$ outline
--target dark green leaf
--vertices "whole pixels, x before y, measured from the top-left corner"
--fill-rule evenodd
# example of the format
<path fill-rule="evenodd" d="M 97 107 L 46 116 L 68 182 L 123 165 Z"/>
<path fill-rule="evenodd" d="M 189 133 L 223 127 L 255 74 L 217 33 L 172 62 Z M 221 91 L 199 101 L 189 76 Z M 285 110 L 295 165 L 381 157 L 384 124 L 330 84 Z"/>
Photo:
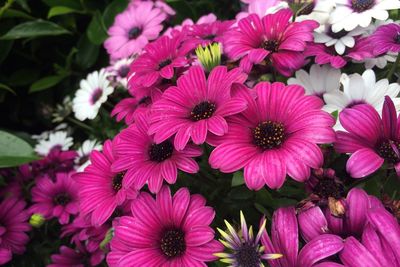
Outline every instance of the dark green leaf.
<path fill-rule="evenodd" d="M 60 82 L 65 78 L 65 75 L 52 75 L 54 76 L 49 76 L 42 78 L 34 83 L 30 86 L 29 93 L 30 93 L 41 91 L 50 88 L 54 86 Z"/>
<path fill-rule="evenodd" d="M 233 188 L 229 194 L 229 197 L 233 199 L 238 200 L 250 199 L 254 194 L 254 192 L 250 191 L 247 187 L 243 186 L 239 187 L 237 187 Z"/>
<path fill-rule="evenodd" d="M 79 0 L 42 0 L 45 4 L 51 7 L 60 6 L 68 7 L 72 9 L 78 10 L 82 10 L 82 7 Z"/>
<path fill-rule="evenodd" d="M 103 19 L 104 23 L 107 28 L 111 26 L 113 24 L 115 16 L 119 13 L 121 13 L 126 7 L 128 3 L 128 1 L 124 0 L 115 0 L 109 4 L 104 11 L 103 15 Z"/>
<path fill-rule="evenodd" d="M 4 35 L 0 37 L 0 40 L 11 40 L 25 38 L 34 38 L 44 36 L 52 36 L 66 34 L 70 33 L 69 31 L 52 22 L 41 20 L 37 20 L 35 21 L 27 22 L 17 25 L 10 30 Z"/>
<path fill-rule="evenodd" d="M 21 68 L 16 71 L 12 74 L 11 75 L 7 82 L 7 84 L 14 87 L 17 86 L 22 86 L 30 84 L 37 80 L 39 77 L 39 70 L 35 69 Z"/>
<path fill-rule="evenodd" d="M 13 43 L 13 41 L 0 41 L 0 64 L 5 60 L 9 53 L 12 47 Z"/>
<path fill-rule="evenodd" d="M 16 1 L 25 11 L 30 12 L 31 12 L 31 10 L 27 3 L 27 0 L 16 0 Z"/>
<path fill-rule="evenodd" d="M 0 131 L 0 168 L 7 167 L 17 166 L 24 163 L 37 159 L 31 146 L 25 141 L 16 136 L 4 131 Z"/>
<path fill-rule="evenodd" d="M 103 19 L 99 11 L 97 11 L 93 17 L 87 29 L 87 36 L 92 43 L 97 45 L 101 45 L 107 37 L 107 33 L 104 24 Z"/>
<path fill-rule="evenodd" d="M 50 9 L 47 16 L 48 19 L 52 17 L 66 14 L 75 13 L 82 13 L 81 11 L 67 7 L 63 6 L 55 6 Z"/>
<path fill-rule="evenodd" d="M 78 51 L 76 57 L 76 61 L 79 66 L 83 69 L 86 69 L 91 67 L 96 61 L 99 54 L 100 49 L 99 45 L 96 45 L 89 41 L 89 40 L 86 36 L 84 34 L 78 44 Z"/>
<path fill-rule="evenodd" d="M 232 187 L 239 186 L 244 184 L 243 172 L 238 171 L 233 174 L 231 185 Z"/>
<path fill-rule="evenodd" d="M 26 13 L 19 10 L 13 9 L 7 9 L 4 13 L 2 17 L 5 18 L 22 18 L 30 20 L 36 19 L 35 18 Z"/>
<path fill-rule="evenodd" d="M 4 84 L 0 83 L 0 88 L 1 90 L 5 90 L 15 95 L 16 95 L 15 91 L 13 90 L 8 86 Z"/>

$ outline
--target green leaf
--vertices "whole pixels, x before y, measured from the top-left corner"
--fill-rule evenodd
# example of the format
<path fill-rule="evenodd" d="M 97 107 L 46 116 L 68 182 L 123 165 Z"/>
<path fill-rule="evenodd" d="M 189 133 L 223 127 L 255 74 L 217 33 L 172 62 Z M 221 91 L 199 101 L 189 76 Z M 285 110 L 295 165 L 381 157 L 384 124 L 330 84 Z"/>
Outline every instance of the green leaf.
<path fill-rule="evenodd" d="M 231 185 L 232 187 L 239 186 L 244 184 L 244 181 L 243 172 L 239 171 L 233 174 Z"/>
<path fill-rule="evenodd" d="M 66 14 L 75 13 L 82 13 L 81 11 L 67 7 L 63 6 L 54 6 L 56 7 L 52 7 L 49 11 L 47 17 L 49 20 L 52 17 Z"/>
<path fill-rule="evenodd" d="M 13 45 L 13 41 L 0 41 L 0 64 L 6 59 Z"/>
<path fill-rule="evenodd" d="M 100 48 L 99 45 L 96 45 L 89 41 L 89 40 L 86 35 L 83 35 L 79 41 L 78 44 L 78 51 L 76 57 L 76 62 L 82 69 L 86 69 L 92 67 L 95 63 L 98 57 Z"/>
<path fill-rule="evenodd" d="M 36 19 L 35 18 L 26 13 L 19 10 L 13 9 L 7 9 L 4 13 L 2 17 L 5 18 L 22 18 L 30 20 Z"/>
<path fill-rule="evenodd" d="M 34 83 L 30 86 L 29 93 L 31 93 L 41 91 L 49 88 L 54 86 L 63 80 L 66 76 L 67 75 L 52 75 L 54 76 L 49 76 L 42 78 Z"/>
<path fill-rule="evenodd" d="M 0 83 L 0 89 L 5 90 L 15 95 L 16 95 L 15 91 L 13 90 L 8 86 L 4 84 Z"/>
<path fill-rule="evenodd" d="M 31 12 L 31 10 L 27 3 L 27 0 L 16 0 L 16 1 L 25 11 L 30 12 Z"/>
<path fill-rule="evenodd" d="M 4 131 L 0 131 L 0 168 L 17 166 L 30 161 L 38 159 L 34 152 L 32 147 L 25 141 L 14 135 Z"/>
<path fill-rule="evenodd" d="M 11 75 L 7 81 L 7 84 L 12 86 L 14 87 L 19 86 L 23 86 L 28 85 L 32 83 L 38 79 L 40 74 L 38 68 L 34 69 L 26 68 L 22 68 L 20 69 L 19 69 L 13 73 Z"/>
<path fill-rule="evenodd" d="M 43 2 L 50 7 L 60 6 L 67 7 L 77 10 L 81 10 L 82 8 L 81 4 L 79 0 L 42 0 L 42 2 Z"/>
<path fill-rule="evenodd" d="M 69 34 L 70 32 L 56 24 L 48 21 L 40 20 L 40 19 L 35 21 L 27 22 L 17 25 L 10 30 L 4 35 L 0 37 L 0 40 L 12 40 L 24 38 L 34 38 L 44 36 L 53 36 L 65 34 Z"/>
<path fill-rule="evenodd" d="M 105 27 L 103 19 L 99 11 L 96 11 L 96 12 L 91 21 L 87 29 L 87 36 L 92 43 L 96 45 L 101 45 L 107 37 L 107 33 Z"/>
<path fill-rule="evenodd" d="M 109 4 L 104 11 L 103 15 L 103 19 L 104 23 L 107 28 L 111 26 L 113 24 L 115 16 L 123 11 L 127 7 L 128 3 L 128 1 L 124 0 L 115 0 Z"/>

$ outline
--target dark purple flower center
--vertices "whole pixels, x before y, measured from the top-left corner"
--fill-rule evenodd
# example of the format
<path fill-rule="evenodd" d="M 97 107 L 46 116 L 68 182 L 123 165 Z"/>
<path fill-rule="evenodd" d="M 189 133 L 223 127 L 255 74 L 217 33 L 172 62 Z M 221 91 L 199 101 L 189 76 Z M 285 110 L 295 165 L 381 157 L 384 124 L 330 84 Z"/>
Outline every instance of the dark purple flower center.
<path fill-rule="evenodd" d="M 271 52 L 277 52 L 279 47 L 279 42 L 276 40 L 266 40 L 261 44 L 261 48 L 262 48 Z"/>
<path fill-rule="evenodd" d="M 314 1 L 313 1 L 309 3 L 306 3 L 299 11 L 297 15 L 298 16 L 304 15 L 308 15 L 311 14 L 314 9 L 315 5 Z"/>
<path fill-rule="evenodd" d="M 80 159 L 79 157 L 79 161 L 78 164 L 81 165 L 82 165 L 88 161 L 89 157 L 89 155 L 83 155 Z"/>
<path fill-rule="evenodd" d="M 214 34 L 208 34 L 210 35 L 205 35 L 207 36 L 203 37 L 203 39 L 208 40 L 215 40 L 213 39 L 217 36 Z"/>
<path fill-rule="evenodd" d="M 365 11 L 371 8 L 375 5 L 375 0 L 351 0 L 351 5 L 354 11 L 358 13 L 364 12 Z"/>
<path fill-rule="evenodd" d="M 135 39 L 140 36 L 141 32 L 142 34 L 142 29 L 138 27 L 133 27 L 128 33 L 128 37 L 131 41 L 131 39 Z"/>
<path fill-rule="evenodd" d="M 69 195 L 66 193 L 61 193 L 57 195 L 56 195 L 53 200 L 56 205 L 60 205 L 63 206 L 67 205 L 70 201 L 71 200 Z"/>
<path fill-rule="evenodd" d="M 160 247 L 164 255 L 170 258 L 181 256 L 186 250 L 185 235 L 183 231 L 179 229 L 173 229 L 165 232 L 162 237 L 160 241 Z"/>
<path fill-rule="evenodd" d="M 197 121 L 210 118 L 212 116 L 216 109 L 216 105 L 208 101 L 205 101 L 200 103 L 194 107 L 190 114 L 190 118 L 194 121 Z"/>
<path fill-rule="evenodd" d="M 400 160 L 400 142 L 396 141 L 388 140 L 383 140 L 377 148 L 378 154 L 387 161 L 394 164 L 399 162 Z"/>
<path fill-rule="evenodd" d="M 260 255 L 257 248 L 253 245 L 250 245 L 245 243 L 237 249 L 234 255 L 236 260 L 237 266 L 250 267 L 259 267 L 261 263 L 260 259 Z"/>
<path fill-rule="evenodd" d="M 103 91 L 99 88 L 98 88 L 94 90 L 91 97 L 91 103 L 92 105 L 96 103 L 101 97 L 103 93 Z"/>
<path fill-rule="evenodd" d="M 170 65 L 172 63 L 171 59 L 167 59 L 159 63 L 159 69 L 161 69 L 166 66 Z"/>
<path fill-rule="evenodd" d="M 347 31 L 343 30 L 340 31 L 335 33 L 336 32 L 333 32 L 331 27 L 330 27 L 327 33 L 327 35 L 334 39 L 339 39 L 347 35 L 348 33 Z"/>
<path fill-rule="evenodd" d="M 256 128 L 252 130 L 254 144 L 265 150 L 266 149 L 270 149 L 275 148 L 280 146 L 284 140 L 285 136 L 284 131 L 285 131 L 284 126 L 282 123 L 270 121 L 266 121 L 259 124 Z"/>
<path fill-rule="evenodd" d="M 125 65 L 124 65 L 120 67 L 118 71 L 118 75 L 122 78 L 128 77 L 126 76 L 128 75 L 130 68 L 129 70 L 129 66 Z"/>
<path fill-rule="evenodd" d="M 138 105 L 142 105 L 142 104 L 146 106 L 150 105 L 151 103 L 151 97 L 147 96 L 144 96 L 146 97 L 142 97 L 138 102 Z"/>
<path fill-rule="evenodd" d="M 122 181 L 124 176 L 126 172 L 122 172 L 117 174 L 113 177 L 112 183 L 112 187 L 115 192 L 118 192 L 122 187 Z"/>
<path fill-rule="evenodd" d="M 395 43 L 400 44 L 400 32 L 398 32 L 394 39 Z"/>
<path fill-rule="evenodd" d="M 172 143 L 168 140 L 165 141 L 159 144 L 152 144 L 149 149 L 148 153 L 151 161 L 160 162 L 161 162 L 171 157 L 173 152 L 173 147 Z"/>
<path fill-rule="evenodd" d="M 351 108 L 357 105 L 364 104 L 365 104 L 365 101 L 361 100 L 354 100 L 345 107 L 347 108 Z"/>
<path fill-rule="evenodd" d="M 324 179 L 320 179 L 317 185 L 314 187 L 313 192 L 322 198 L 329 199 L 327 198 L 332 197 L 336 199 L 339 199 L 343 197 L 345 192 L 344 191 L 344 187 L 342 184 L 338 183 L 333 179 L 326 178 Z"/>

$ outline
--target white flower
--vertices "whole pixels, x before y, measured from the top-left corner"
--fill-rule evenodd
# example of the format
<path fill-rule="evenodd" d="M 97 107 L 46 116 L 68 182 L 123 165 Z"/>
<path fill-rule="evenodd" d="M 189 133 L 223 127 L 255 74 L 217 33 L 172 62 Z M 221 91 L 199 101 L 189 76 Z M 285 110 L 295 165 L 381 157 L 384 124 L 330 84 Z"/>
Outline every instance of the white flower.
<path fill-rule="evenodd" d="M 291 78 L 288 80 L 288 84 L 296 84 L 300 85 L 304 88 L 307 95 L 314 95 L 322 98 L 326 93 L 335 92 L 339 90 L 341 73 L 339 69 L 332 68 L 330 65 L 324 65 L 322 66 L 315 64 L 311 66 L 309 75 L 305 70 L 296 71 L 295 76 L 297 78 Z"/>
<path fill-rule="evenodd" d="M 63 131 L 57 131 L 59 132 L 54 132 L 49 134 L 48 138 L 43 139 L 39 141 L 34 150 L 40 155 L 44 156 L 48 155 L 51 150 L 55 148 L 59 148 L 64 151 L 68 150 L 73 144 L 73 138 L 68 136 L 67 132 Z"/>
<path fill-rule="evenodd" d="M 66 130 L 68 134 L 70 132 L 70 128 L 69 130 L 68 127 L 67 123 L 62 123 L 58 125 L 54 128 L 54 130 L 49 131 L 45 131 L 38 135 L 34 135 L 30 136 L 35 140 L 38 141 L 46 139 L 48 139 L 50 134 L 56 132 L 56 131 L 65 130 Z"/>
<path fill-rule="evenodd" d="M 109 79 L 111 79 L 117 83 L 125 88 L 127 88 L 128 80 L 128 74 L 130 70 L 130 65 L 134 59 L 134 57 L 129 57 L 131 58 L 124 58 L 120 59 L 113 64 L 107 68 L 108 76 Z"/>
<path fill-rule="evenodd" d="M 381 69 L 384 69 L 387 65 L 388 62 L 394 62 L 396 61 L 397 53 L 391 52 L 387 52 L 389 53 L 373 58 L 368 58 L 363 61 L 365 64 L 365 68 L 370 69 L 371 69 L 375 66 L 376 66 Z M 358 63 L 360 62 L 355 62 Z"/>
<path fill-rule="evenodd" d="M 368 69 L 361 75 L 356 73 L 351 75 L 342 74 L 340 81 L 343 87 L 343 91 L 339 90 L 327 93 L 324 96 L 325 103 L 324 110 L 331 113 L 337 110 L 339 112 L 345 108 L 351 107 L 358 104 L 369 104 L 372 106 L 381 114 L 384 98 L 387 95 L 392 98 L 398 112 L 400 109 L 400 98 L 397 97 L 400 91 L 400 85 L 396 83 L 389 84 L 388 78 L 377 81 L 373 70 Z M 334 129 L 340 129 L 341 127 L 338 121 Z"/>
<path fill-rule="evenodd" d="M 330 14 L 335 6 L 335 2 L 332 0 L 315 0 L 310 3 L 300 12 L 296 18 L 296 21 L 313 20 L 317 21 L 320 25 L 315 31 L 317 32 L 321 32 L 325 30 L 325 24 L 327 24 L 329 20 L 330 16 Z M 311 10 L 307 10 L 311 8 L 313 9 Z"/>
<path fill-rule="evenodd" d="M 346 47 L 352 48 L 355 44 L 355 40 L 354 37 L 364 34 L 367 28 L 357 27 L 353 30 L 348 32 L 343 30 L 339 32 L 334 33 L 329 25 L 328 25 L 323 32 L 314 32 L 314 43 L 324 43 L 328 47 L 334 45 L 336 51 L 339 55 L 343 55 L 345 51 Z"/>
<path fill-rule="evenodd" d="M 75 96 L 73 100 L 73 110 L 77 119 L 82 121 L 86 119 L 94 119 L 97 115 L 102 103 L 106 102 L 108 96 L 113 92 L 114 88 L 110 86 L 110 82 L 107 78 L 107 73 L 103 68 L 102 70 L 93 72 L 89 74 L 85 80 L 81 80 L 80 85 L 80 89 L 76 90 Z"/>
<path fill-rule="evenodd" d="M 368 27 L 371 23 L 373 18 L 380 20 L 384 20 L 388 19 L 389 15 L 387 10 L 397 9 L 400 8 L 400 0 L 334 0 L 336 7 L 334 11 L 331 14 L 329 22 L 332 24 L 332 29 L 334 32 L 338 32 L 342 30 L 350 31 L 354 29 L 358 26 L 364 27 Z"/>
<path fill-rule="evenodd" d="M 287 2 L 278 0 L 254 0 L 250 2 L 248 8 L 246 12 L 241 12 L 236 15 L 236 21 L 238 21 L 246 17 L 251 14 L 256 14 L 261 18 L 268 14 L 273 14 L 282 9 L 288 8 L 289 6 Z"/>
<path fill-rule="evenodd" d="M 79 166 L 77 170 L 79 172 L 83 171 L 90 163 L 89 154 L 94 150 L 102 151 L 102 145 L 96 140 L 85 140 L 82 144 L 80 148 L 77 150 L 78 156 L 75 160 L 75 163 Z"/>

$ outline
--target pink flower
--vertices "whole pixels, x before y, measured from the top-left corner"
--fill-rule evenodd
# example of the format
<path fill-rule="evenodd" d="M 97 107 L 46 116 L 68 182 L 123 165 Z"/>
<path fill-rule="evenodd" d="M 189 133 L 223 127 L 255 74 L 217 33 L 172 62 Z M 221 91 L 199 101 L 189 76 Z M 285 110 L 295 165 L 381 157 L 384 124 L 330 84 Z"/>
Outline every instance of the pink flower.
<path fill-rule="evenodd" d="M 373 34 L 369 39 L 373 46 L 373 50 L 375 55 L 380 55 L 389 52 L 400 53 L 400 25 L 396 23 L 391 23 L 389 24 L 380 26 Z"/>
<path fill-rule="evenodd" d="M 255 14 L 253 14 L 239 21 L 238 27 L 231 30 L 226 33 L 226 38 L 224 42 L 224 48 L 230 58 L 236 60 L 241 59 L 240 65 L 246 72 L 250 72 L 254 64 L 265 64 L 262 62 L 271 62 L 272 66 L 282 75 L 289 76 L 304 65 L 305 61 L 303 53 L 308 43 L 313 41 L 313 30 L 318 27 L 318 23 L 311 20 L 307 20 L 300 22 L 290 22 L 292 13 L 289 9 L 283 9 L 274 14 L 267 15 L 262 18 Z"/>
<path fill-rule="evenodd" d="M 54 217 L 58 218 L 60 224 L 68 224 L 70 215 L 74 215 L 78 213 L 79 209 L 78 198 L 78 193 L 79 187 L 71 177 L 71 173 L 56 173 L 56 182 L 47 177 L 38 178 L 36 184 L 32 191 L 32 202 L 34 203 L 30 208 L 30 213 L 38 213 L 42 215 L 47 219 L 50 219 Z"/>
<path fill-rule="evenodd" d="M 104 42 L 104 46 L 111 57 L 113 59 L 123 58 L 131 56 L 140 52 L 150 40 L 153 40 L 157 38 L 163 27 L 161 23 L 166 19 L 166 15 L 160 8 L 155 8 L 152 2 L 139 1 L 133 5 L 129 5 L 127 9 L 116 17 L 113 26 L 108 30 L 109 38 Z"/>
<path fill-rule="evenodd" d="M 26 203 L 22 200 L 20 200 L 14 197 L 4 198 L 0 204 L 0 265 L 4 264 L 11 260 L 13 253 L 18 254 L 23 254 L 25 250 L 25 246 L 29 240 L 28 234 L 24 233 L 31 229 L 28 222 L 29 216 L 28 212 L 24 210 Z"/>
<path fill-rule="evenodd" d="M 168 266 L 205 266 L 205 263 L 217 259 L 213 254 L 222 250 L 221 244 L 214 239 L 214 230 L 209 226 L 215 215 L 213 208 L 205 206 L 205 199 L 199 195 L 191 195 L 185 187 L 178 190 L 172 198 L 169 187 L 164 186 L 156 196 L 156 201 L 149 193 L 141 193 L 137 199 L 133 201 L 132 208 L 133 217 L 121 217 L 119 224 L 115 228 L 115 235 L 111 242 L 111 251 L 107 257 L 107 262 L 111 267 L 120 266 L 129 266 L 136 267 L 145 266 L 149 267 Z"/>
<path fill-rule="evenodd" d="M 241 1 L 248 4 L 247 11 L 238 13 L 236 16 L 236 20 L 239 20 L 246 17 L 250 14 L 256 14 L 261 18 L 266 15 L 269 14 L 274 13 L 281 9 L 289 7 L 286 1 L 274 0 L 264 1 L 266 0 L 247 0 L 245 1 Z"/>
<path fill-rule="evenodd" d="M 52 263 L 46 266 L 49 267 L 65 267 L 69 266 L 80 267 L 85 267 L 84 262 L 86 258 L 86 255 L 78 250 L 79 249 L 73 249 L 66 246 L 61 246 L 60 249 L 60 253 L 51 255 L 51 259 Z"/>
<path fill-rule="evenodd" d="M 58 148 L 53 148 L 46 157 L 40 160 L 36 161 L 32 163 L 32 176 L 37 177 L 47 176 L 54 179 L 56 175 L 56 173 L 61 172 L 69 172 L 73 170 L 75 163 L 74 164 L 75 159 L 78 155 L 76 151 L 63 151 Z"/>
<path fill-rule="evenodd" d="M 337 141 L 335 144 L 336 151 L 340 153 L 352 153 L 347 162 L 346 169 L 349 174 L 354 178 L 362 178 L 374 172 L 380 168 L 384 162 L 395 168 L 398 175 L 400 175 L 400 156 L 399 152 L 400 146 L 400 135 L 398 130 L 396 110 L 392 100 L 386 95 L 382 111 L 382 120 L 374 107 L 367 104 L 357 105 L 342 111 L 339 116 L 341 124 L 347 132 L 341 131 L 337 131 Z"/>
<path fill-rule="evenodd" d="M 243 83 L 247 76 L 238 68 L 228 72 L 227 68 L 221 66 L 214 68 L 206 79 L 204 70 L 198 66 L 191 67 L 187 74 L 179 78 L 177 82 L 177 86 L 172 86 L 164 92 L 162 99 L 153 105 L 151 113 L 151 126 L 149 130 L 149 134 L 155 134 L 154 139 L 157 143 L 163 142 L 175 134 L 174 143 L 176 149 L 180 150 L 184 149 L 190 139 L 196 144 L 201 144 L 205 142 L 208 132 L 221 136 L 227 132 L 228 126 L 224 117 L 238 113 L 244 110 L 247 105 L 244 99 L 231 96 L 231 87 L 233 83 Z"/>
<path fill-rule="evenodd" d="M 323 44 L 310 44 L 307 48 L 304 54 L 308 57 L 309 56 L 315 56 L 315 63 L 322 65 L 325 64 L 330 64 L 334 68 L 339 69 L 345 66 L 348 62 L 353 60 L 357 61 L 361 61 L 368 58 L 373 58 L 374 56 L 372 52 L 371 41 L 367 38 L 361 38 L 356 40 L 356 44 L 351 48 L 346 49 L 343 55 L 339 55 L 333 47 L 328 47 Z"/>
<path fill-rule="evenodd" d="M 220 138 L 219 144 L 210 155 L 209 161 L 212 167 L 227 173 L 236 171 L 244 167 L 244 177 L 247 187 L 253 190 L 260 190 L 265 184 L 272 189 L 280 188 L 283 184 L 287 174 L 297 181 L 304 182 L 310 175 L 310 168 L 318 168 L 322 166 L 323 160 L 323 155 L 317 144 L 329 143 L 335 141 L 335 134 L 332 128 L 335 122 L 332 116 L 321 110 L 324 101 L 315 96 L 305 96 L 303 88 L 297 85 L 286 86 L 282 83 L 272 83 L 262 82 L 257 84 L 251 93 L 244 89 L 241 93 L 248 103 L 248 109 L 237 115 L 231 116 L 228 121 L 228 133 Z"/>
<path fill-rule="evenodd" d="M 174 74 L 174 68 L 182 67 L 189 63 L 185 57 L 185 51 L 180 49 L 181 41 L 181 37 L 170 38 L 166 36 L 163 36 L 145 47 L 144 53 L 137 58 L 131 65 L 131 76 L 128 85 L 131 88 L 139 85 L 149 87 L 158 83 L 163 79 L 169 80 L 173 78 Z"/>
<path fill-rule="evenodd" d="M 299 210 L 298 219 L 301 233 L 306 242 L 312 243 L 317 239 L 327 234 L 333 234 L 344 239 L 344 245 L 339 254 L 341 260 L 344 265 L 352 267 L 363 266 L 400 266 L 400 228 L 395 217 L 386 210 L 378 199 L 368 195 L 362 189 L 354 188 L 349 191 L 346 200 L 346 213 L 341 217 L 332 215 L 329 209 L 321 208 L 317 206 L 311 208 Z"/>
<path fill-rule="evenodd" d="M 137 191 L 132 188 L 122 188 L 125 172 L 115 172 L 111 171 L 111 166 L 115 159 L 113 152 L 113 146 L 111 141 L 107 140 L 104 144 L 103 148 L 103 152 L 93 151 L 90 156 L 90 165 L 86 167 L 84 172 L 74 174 L 73 179 L 80 184 L 79 194 L 80 200 L 81 215 L 85 216 L 88 215 L 91 217 L 91 223 L 95 226 L 101 225 L 109 219 L 119 204 L 120 206 L 128 199 L 132 199 L 136 197 Z"/>
<path fill-rule="evenodd" d="M 197 162 L 191 157 L 196 157 L 201 155 L 201 149 L 193 145 L 188 145 L 181 151 L 176 150 L 172 141 L 168 139 L 160 143 L 156 144 L 153 137 L 148 134 L 149 125 L 147 116 L 141 114 L 137 117 L 136 122 L 121 132 L 118 136 L 114 147 L 117 157 L 116 161 L 112 164 L 112 172 L 119 172 L 126 171 L 122 184 L 123 188 L 128 188 L 132 185 L 139 190 L 147 183 L 151 192 L 155 193 L 159 191 L 162 185 L 164 178 L 170 185 L 176 182 L 178 169 L 190 173 L 196 173 L 199 168 Z"/>
<path fill-rule="evenodd" d="M 296 210 L 292 207 L 288 207 L 286 208 L 280 208 L 274 212 L 272 220 L 271 237 L 265 232 L 262 238 L 262 242 L 265 247 L 265 252 L 283 254 L 282 258 L 271 260 L 268 261 L 270 266 L 279 267 L 294 267 L 298 266 L 305 267 L 327 267 L 344 266 L 342 265 L 330 262 L 322 262 L 343 249 L 343 242 L 341 238 L 337 236 L 328 234 L 320 235 L 307 244 L 299 251 L 299 244 L 298 223 L 296 217 Z"/>
<path fill-rule="evenodd" d="M 232 19 L 227 21 L 214 21 L 216 22 L 197 24 L 193 25 L 184 27 L 185 35 L 186 33 L 185 40 L 182 46 L 184 51 L 188 51 L 192 50 L 196 48 L 200 45 L 205 46 L 214 42 L 218 42 L 222 43 L 224 33 L 230 29 L 234 22 Z"/>

